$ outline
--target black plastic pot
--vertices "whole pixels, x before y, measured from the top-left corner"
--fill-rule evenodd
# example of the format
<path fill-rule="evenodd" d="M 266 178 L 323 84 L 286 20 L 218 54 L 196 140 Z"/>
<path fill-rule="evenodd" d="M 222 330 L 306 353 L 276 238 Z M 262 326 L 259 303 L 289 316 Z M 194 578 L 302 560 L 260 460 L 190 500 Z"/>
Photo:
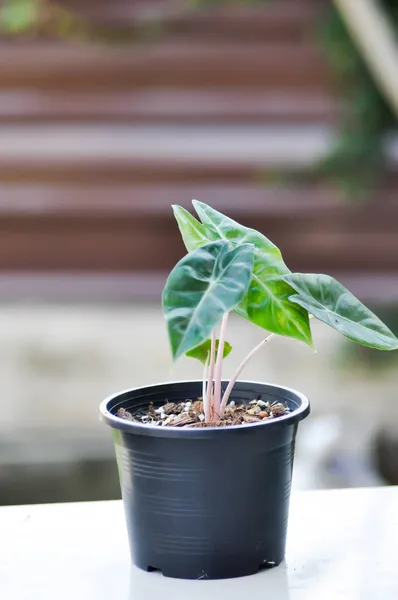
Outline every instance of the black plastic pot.
<path fill-rule="evenodd" d="M 166 576 L 189 579 L 219 579 L 253 574 L 263 567 L 278 565 L 284 559 L 295 440 L 298 422 L 310 413 L 309 401 L 298 392 L 283 387 L 251 382 L 237 382 L 231 396 L 231 400 L 248 402 L 260 398 L 268 402 L 283 401 L 294 411 L 280 418 L 259 423 L 221 428 L 188 428 L 147 426 L 121 419 L 114 414 L 122 407 L 128 409 L 153 403 L 194 399 L 201 395 L 201 382 L 188 381 L 162 384 L 122 392 L 105 400 L 100 407 L 102 418 L 113 430 L 132 559 L 137 566 L 148 571 L 158 569 Z"/>

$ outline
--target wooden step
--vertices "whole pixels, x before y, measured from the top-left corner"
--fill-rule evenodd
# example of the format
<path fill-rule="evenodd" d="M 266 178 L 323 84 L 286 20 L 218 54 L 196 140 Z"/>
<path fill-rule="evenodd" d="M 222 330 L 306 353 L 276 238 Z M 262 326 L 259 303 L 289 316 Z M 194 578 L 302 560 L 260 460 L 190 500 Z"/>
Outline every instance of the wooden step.
<path fill-rule="evenodd" d="M 178 179 L 193 181 L 230 175 L 232 181 L 243 178 L 253 177 L 264 179 L 266 171 L 270 173 L 286 168 L 300 168 L 311 165 L 327 151 L 333 140 L 333 130 L 323 126 L 303 126 L 227 125 L 193 125 L 135 126 L 98 124 L 94 125 L 34 126 L 1 126 L 0 131 L 2 142 L 0 149 L 0 180 L 5 181 L 111 181 L 135 181 L 144 179 L 167 182 Z"/>
<path fill-rule="evenodd" d="M 286 168 L 296 170 L 313 165 L 330 147 L 341 108 L 333 91 L 330 74 L 314 35 L 317 20 L 328 5 L 320 0 L 281 0 L 262 6 L 224 8 L 196 13 L 186 10 L 187 3 L 145 0 L 67 0 L 67 4 L 86 16 L 95 27 L 127 29 L 134 23 L 148 23 L 162 17 L 162 26 L 156 36 L 121 44 L 63 42 L 47 39 L 1 40 L 0 50 L 0 298 L 22 295 L 71 298 L 92 294 L 95 299 L 159 299 L 166 273 L 185 252 L 169 206 L 175 202 L 188 206 L 192 196 L 203 200 L 242 222 L 263 231 L 282 248 L 288 265 L 296 271 L 337 272 L 347 278 L 362 277 L 361 295 L 374 293 L 374 286 L 383 284 L 386 294 L 397 294 L 398 252 L 398 221 L 396 160 L 392 165 L 389 179 L 368 204 L 349 206 L 342 204 L 337 193 L 315 179 L 295 189 L 277 186 L 277 173 Z"/>
<path fill-rule="evenodd" d="M 313 35 L 316 23 L 325 8 L 325 3 L 305 0 L 298 5 L 295 0 L 281 0 L 265 6 L 236 6 L 191 10 L 184 2 L 142 0 L 134 1 L 117 0 L 111 3 L 102 0 L 88 1 L 66 0 L 63 5 L 108 28 L 121 21 L 130 27 L 133 23 L 146 22 L 162 17 L 162 29 L 151 39 L 113 44 L 90 42 L 65 42 L 58 40 L 24 38 L 0 40 L 0 123 L 69 122 L 94 122 L 99 119 L 111 122 L 170 123 L 207 122 L 228 123 L 285 122 L 335 122 L 341 107 L 332 95 L 332 87 L 323 57 Z"/>
<path fill-rule="evenodd" d="M 64 183 L 62 187 L 49 184 L 33 185 L 0 185 L 0 218 L 7 216 L 37 217 L 46 216 L 61 218 L 71 217 L 85 219 L 93 219 L 115 217 L 122 219 L 140 217 L 149 219 L 153 217 L 167 218 L 171 216 L 171 204 L 180 204 L 193 212 L 191 201 L 194 197 L 209 204 L 241 221 L 248 220 L 252 222 L 260 215 L 272 219 L 272 223 L 286 224 L 297 220 L 320 219 L 332 224 L 343 223 L 353 229 L 358 222 L 358 229 L 368 228 L 372 226 L 389 229 L 398 228 L 398 223 L 394 223 L 394 217 L 398 212 L 398 177 L 390 177 L 389 186 L 379 190 L 370 201 L 354 203 L 344 202 L 336 190 L 321 184 L 293 189 L 281 186 L 271 186 L 261 182 L 231 183 L 228 179 L 211 182 L 158 184 L 142 183 L 113 186 L 92 185 L 78 186 Z"/>
<path fill-rule="evenodd" d="M 0 130 L 0 180 L 6 182 L 36 181 L 61 182 L 136 182 L 140 181 L 165 182 L 179 181 L 202 182 L 231 177 L 231 182 L 242 181 L 271 181 L 279 178 L 283 172 L 312 168 L 331 148 L 335 139 L 335 130 L 329 126 L 317 124 L 226 124 L 222 125 L 206 124 L 123 125 L 119 124 L 62 124 L 1 125 Z M 396 170 L 398 162 L 398 138 L 391 134 L 386 147 L 386 169 Z"/>
<path fill-rule="evenodd" d="M 49 122 L 94 123 L 98 121 L 136 123 L 282 123 L 335 123 L 341 110 L 338 102 L 325 93 L 299 90 L 293 94 L 286 90 L 274 90 L 266 91 L 249 89 L 245 91 L 238 89 L 181 90 L 173 89 L 117 91 L 101 91 L 100 99 L 95 91 L 67 91 L 22 89 L 0 91 L 0 123 L 42 123 Z"/>
<path fill-rule="evenodd" d="M 109 303 L 120 302 L 136 303 L 151 302 L 160 307 L 161 296 L 168 273 L 167 271 L 155 271 L 142 273 L 126 271 L 112 272 L 83 272 L 65 271 L 61 273 L 49 272 L 16 272 L 12 273 L 0 271 L 0 302 L 18 302 L 22 299 L 37 302 Z M 388 272 L 370 271 L 359 274 L 355 272 L 345 271 L 334 271 L 329 273 L 337 279 L 364 302 L 374 306 L 376 311 L 382 305 L 390 306 L 398 302 L 398 277 L 396 272 Z"/>
<path fill-rule="evenodd" d="M 77 88 L 82 91 L 95 89 L 99 92 L 112 89 L 165 88 L 181 87 L 194 88 L 240 88 L 297 90 L 303 88 L 319 91 L 330 90 L 330 75 L 318 48 L 313 43 L 275 42 L 256 42 L 244 44 L 229 42 L 222 45 L 216 42 L 194 42 L 160 41 L 124 46 L 18 41 L 0 43 L 0 89 L 33 87 L 37 89 L 63 90 Z"/>
<path fill-rule="evenodd" d="M 113 0 L 112 4 L 108 1 L 82 2 L 78 0 L 63 0 L 61 5 L 87 20 L 90 25 L 103 28 L 114 28 L 124 31 L 140 25 L 151 24 L 158 25 L 157 35 L 165 37 L 172 36 L 179 39 L 187 39 L 216 40 L 221 43 L 225 40 L 244 41 L 286 39 L 303 39 L 314 34 L 315 27 L 327 8 L 325 2 L 310 0 L 280 0 L 264 5 L 231 6 L 193 8 L 183 2 Z"/>
<path fill-rule="evenodd" d="M 245 224 L 262 231 L 280 247 L 288 264 L 293 270 L 314 272 L 345 271 L 398 271 L 398 216 L 397 185 L 380 191 L 369 204 L 345 206 L 336 194 L 324 187 L 308 188 L 297 191 L 267 188 L 252 184 L 233 186 L 229 180 L 211 185 L 176 185 L 168 188 L 162 185 L 74 187 L 69 188 L 4 186 L 0 189 L 0 270 L 17 271 L 147 272 L 169 270 L 183 254 L 184 250 L 170 207 L 173 202 L 189 207 L 192 196 L 209 203 Z"/>

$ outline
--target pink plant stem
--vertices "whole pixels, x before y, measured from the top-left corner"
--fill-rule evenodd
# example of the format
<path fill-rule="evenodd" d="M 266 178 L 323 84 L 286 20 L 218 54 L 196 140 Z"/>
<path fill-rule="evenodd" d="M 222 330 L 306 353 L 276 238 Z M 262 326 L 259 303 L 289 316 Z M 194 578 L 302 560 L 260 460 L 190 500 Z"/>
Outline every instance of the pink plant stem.
<path fill-rule="evenodd" d="M 233 377 L 230 381 L 227 387 L 223 396 L 220 408 L 220 417 L 223 416 L 231 393 L 234 386 L 240 374 L 244 368 L 250 360 L 269 340 L 274 334 L 270 334 L 259 343 L 243 360 L 238 367 Z"/>
<path fill-rule="evenodd" d="M 206 392 L 207 380 L 208 372 L 209 360 L 210 352 L 206 359 L 204 367 L 202 383 L 202 393 L 203 407 L 205 404 Z"/>
<path fill-rule="evenodd" d="M 222 362 L 223 362 L 224 347 L 229 314 L 228 312 L 223 315 L 221 325 L 220 334 L 218 347 L 216 364 L 215 369 L 215 378 L 214 401 L 214 414 L 213 416 L 214 420 L 218 420 L 220 417 L 221 393 Z"/>
<path fill-rule="evenodd" d="M 214 329 L 211 335 L 211 344 L 208 377 L 208 381 L 206 395 L 203 399 L 204 407 L 205 421 L 208 422 L 211 420 L 211 403 L 213 388 L 213 384 L 215 363 L 216 335 Z"/>

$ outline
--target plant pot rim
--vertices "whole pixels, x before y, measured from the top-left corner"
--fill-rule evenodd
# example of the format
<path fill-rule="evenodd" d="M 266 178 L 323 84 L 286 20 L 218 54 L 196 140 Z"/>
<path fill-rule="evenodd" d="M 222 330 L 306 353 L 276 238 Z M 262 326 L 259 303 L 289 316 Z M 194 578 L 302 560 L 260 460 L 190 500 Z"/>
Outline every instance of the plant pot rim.
<path fill-rule="evenodd" d="M 128 399 L 124 396 L 143 390 L 151 390 L 159 387 L 182 384 L 203 384 L 199 379 L 187 380 L 163 382 L 155 384 L 140 386 L 123 390 L 109 396 L 102 401 L 99 407 L 100 415 L 100 420 L 104 422 L 111 427 L 126 433 L 157 437 L 176 438 L 174 437 L 205 438 L 216 433 L 220 435 L 226 435 L 232 431 L 246 433 L 266 427 L 274 429 L 295 424 L 306 417 L 310 412 L 310 403 L 306 396 L 295 389 L 280 385 L 248 380 L 238 380 L 235 385 L 238 389 L 240 384 L 265 387 L 277 390 L 282 390 L 299 399 L 301 403 L 299 407 L 286 415 L 257 423 L 251 423 L 218 427 L 211 427 L 183 428 L 175 426 L 160 427 L 156 425 L 144 424 L 124 419 L 115 415 L 113 411 L 118 405 L 114 402 L 120 397 L 120 407 L 124 405 Z M 112 411 L 107 407 L 112 403 Z"/>

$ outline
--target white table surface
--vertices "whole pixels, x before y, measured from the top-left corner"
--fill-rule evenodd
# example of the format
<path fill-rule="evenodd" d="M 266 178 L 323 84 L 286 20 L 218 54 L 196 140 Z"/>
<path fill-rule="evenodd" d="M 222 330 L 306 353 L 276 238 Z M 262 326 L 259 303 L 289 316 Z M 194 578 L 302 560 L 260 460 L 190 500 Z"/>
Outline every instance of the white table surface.
<path fill-rule="evenodd" d="M 286 564 L 250 577 L 220 581 L 185 581 L 168 579 L 157 573 L 146 573 L 131 567 L 125 530 L 123 508 L 120 501 L 74 504 L 0 507 L 0 600 L 169 600 L 225 600 L 398 600 L 398 488 L 374 488 L 358 490 L 300 492 L 292 495 Z"/>

